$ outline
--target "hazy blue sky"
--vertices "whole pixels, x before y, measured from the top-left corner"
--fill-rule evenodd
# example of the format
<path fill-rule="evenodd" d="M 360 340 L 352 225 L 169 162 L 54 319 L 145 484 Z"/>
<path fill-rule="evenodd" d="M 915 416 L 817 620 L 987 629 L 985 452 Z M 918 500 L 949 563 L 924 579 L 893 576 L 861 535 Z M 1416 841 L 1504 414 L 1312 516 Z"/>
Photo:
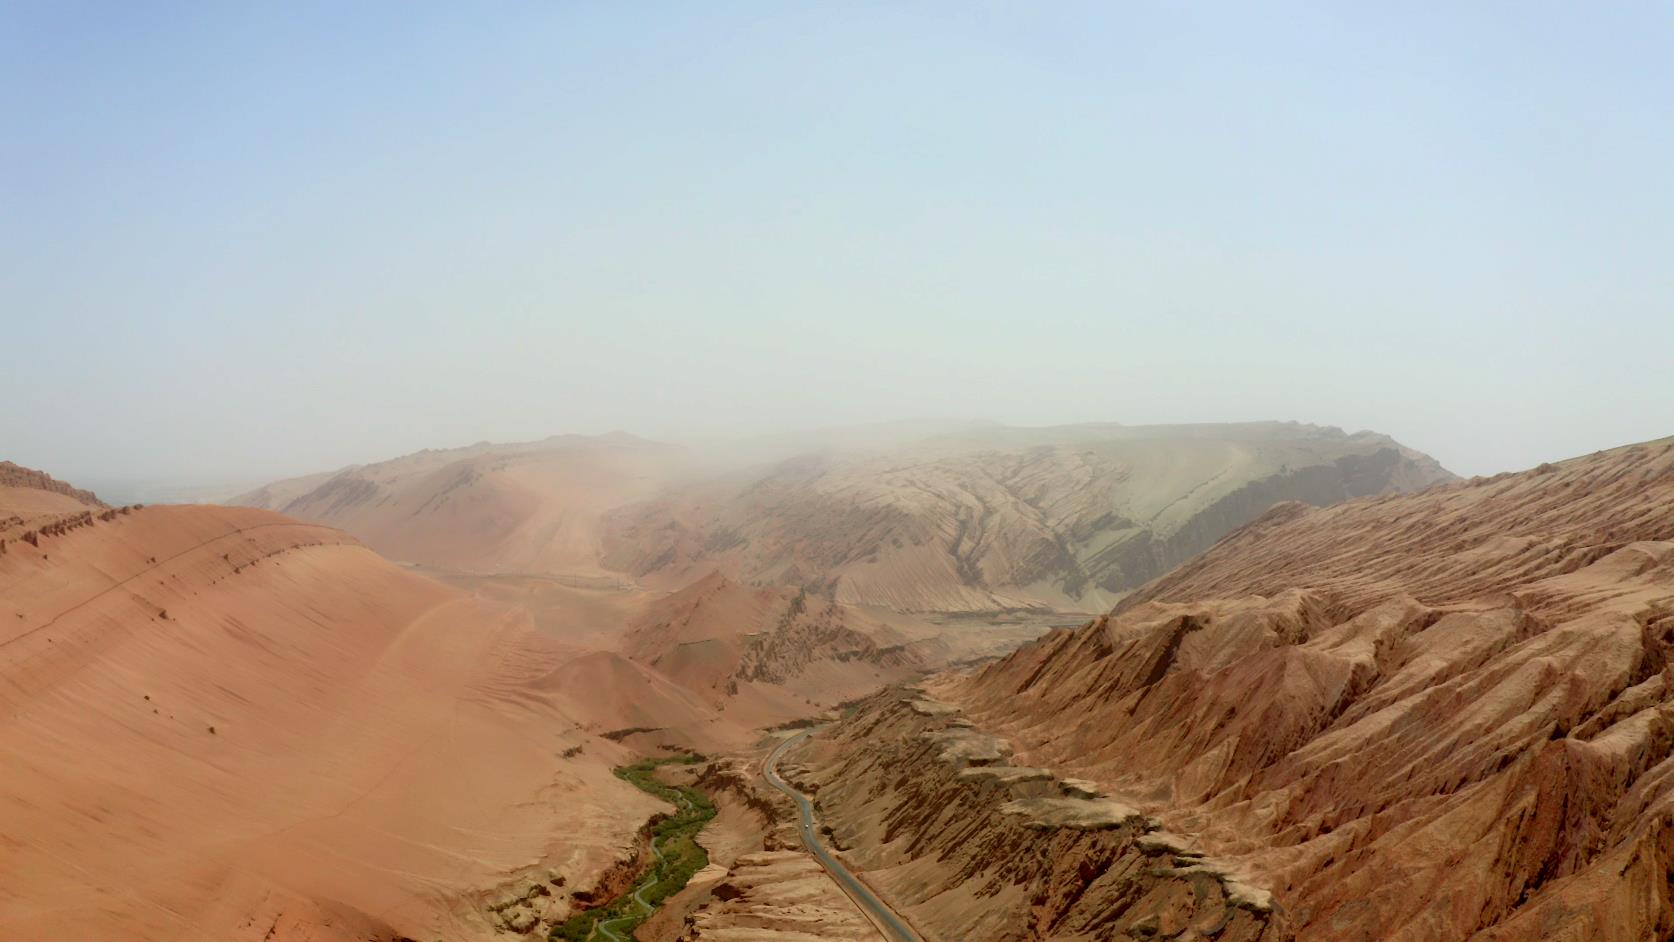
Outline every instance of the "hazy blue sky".
<path fill-rule="evenodd" d="M 1674 433 L 1674 10 L 1667 4 L 1051 4 L 256 4 L 6 3 L 0 22 L 0 455 L 71 478 L 261 479 L 438 446 L 620 428 L 664 438 L 917 417 L 985 418 L 1024 424 L 1292 419 L 1385 431 L 1470 475 Z"/>

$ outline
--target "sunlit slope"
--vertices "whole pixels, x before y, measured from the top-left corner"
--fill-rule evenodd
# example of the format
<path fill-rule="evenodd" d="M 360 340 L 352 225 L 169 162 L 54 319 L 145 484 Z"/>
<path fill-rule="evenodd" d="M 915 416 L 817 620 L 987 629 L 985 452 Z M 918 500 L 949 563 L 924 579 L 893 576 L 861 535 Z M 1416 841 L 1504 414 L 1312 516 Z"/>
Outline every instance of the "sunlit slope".
<path fill-rule="evenodd" d="M 43 472 L 21 466 L 9 461 L 0 461 L 0 507 L 8 518 L 21 518 L 36 514 L 51 513 L 71 513 L 104 508 L 103 503 L 92 492 L 78 489 Z M 12 523 L 19 523 L 22 519 L 13 519 Z"/>
<path fill-rule="evenodd" d="M 1641 940 L 1674 932 L 1674 728 L 1674 439 L 1610 451 L 1525 472 L 1320 508 L 1281 506 L 1084 628 L 1055 632 L 967 680 L 948 681 L 937 692 L 1016 750 L 1016 762 L 1088 779 L 1147 815 L 1201 866 L 1271 892 L 1298 939 L 1552 939 Z"/>
<path fill-rule="evenodd" d="M 552 680 L 562 653 L 520 618 L 397 568 L 337 530 L 243 508 L 163 507 L 118 512 L 28 543 L 10 539 L 0 560 L 0 935 L 9 940 L 494 938 L 484 900 L 523 876 L 548 871 L 580 886 L 615 858 L 651 805 L 610 775 L 614 744 L 589 739 L 583 754 L 562 755 L 584 740 Z"/>

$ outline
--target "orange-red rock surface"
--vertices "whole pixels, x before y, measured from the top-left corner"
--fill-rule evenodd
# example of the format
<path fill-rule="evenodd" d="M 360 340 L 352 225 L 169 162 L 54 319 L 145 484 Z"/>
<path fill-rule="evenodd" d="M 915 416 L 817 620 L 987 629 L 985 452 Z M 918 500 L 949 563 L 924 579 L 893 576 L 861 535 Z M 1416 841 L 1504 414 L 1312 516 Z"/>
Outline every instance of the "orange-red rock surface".
<path fill-rule="evenodd" d="M 1674 567 L 1674 440 L 1664 440 L 1507 475 L 1318 508 L 1281 506 L 1082 629 L 1057 631 L 973 676 L 945 678 L 930 688 L 964 722 L 1005 745 L 1004 765 L 1050 769 L 1129 806 L 1179 855 L 1270 894 L 1287 931 L 1305 940 L 1646 940 L 1674 934 Z M 902 799 L 871 835 L 855 823 L 855 839 L 895 867 L 935 850 L 900 844 L 937 831 L 904 820 L 931 811 Z M 890 777 L 851 772 L 849 784 L 827 772 L 825 787 L 882 789 Z M 857 741 L 833 762 L 861 763 L 867 745 Z M 945 866 L 979 866 L 955 850 L 940 859 Z M 1028 938 L 1065 937 L 1041 922 Z M 980 885 L 927 890 L 982 894 Z"/>
<path fill-rule="evenodd" d="M 1191 849 L 1168 840 L 1136 806 L 1108 797 L 1090 783 L 1062 778 L 1050 770 L 1023 765 L 1009 742 L 975 729 L 956 707 L 910 692 L 875 696 L 844 722 L 792 754 L 795 764 L 780 767 L 806 792 L 814 792 L 822 823 L 850 866 L 928 941 L 1114 940 L 1160 938 L 1230 942 L 1276 942 L 1290 938 L 1289 922 L 1265 891 Z"/>
<path fill-rule="evenodd" d="M 68 499 L 68 502 L 44 502 L 56 507 L 67 508 L 70 502 L 93 507 L 106 506 L 90 491 L 76 488 L 41 471 L 21 466 L 9 461 L 0 461 L 0 492 L 5 493 L 8 507 L 17 511 L 25 501 L 40 500 L 40 495 L 20 493 L 20 491 L 35 491 Z"/>
<path fill-rule="evenodd" d="M 580 729 L 571 705 L 593 699 L 585 677 L 559 683 L 565 653 L 519 614 L 396 568 L 339 531 L 248 508 L 156 507 L 91 514 L 28 511 L 35 542 L 10 539 L 0 559 L 0 933 L 5 940 L 353 940 L 498 938 L 501 924 L 562 913 L 570 897 L 633 848 L 634 832 L 659 803 L 610 775 L 625 751 Z M 0 501 L 0 520 L 26 517 Z"/>

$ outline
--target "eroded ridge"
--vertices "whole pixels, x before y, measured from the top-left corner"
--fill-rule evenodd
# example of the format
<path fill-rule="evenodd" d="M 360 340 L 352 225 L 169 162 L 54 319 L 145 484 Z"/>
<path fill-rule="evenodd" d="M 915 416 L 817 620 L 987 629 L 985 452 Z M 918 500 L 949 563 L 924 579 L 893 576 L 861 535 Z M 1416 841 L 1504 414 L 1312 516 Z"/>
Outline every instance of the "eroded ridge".
<path fill-rule="evenodd" d="M 968 678 L 944 678 L 933 691 L 993 734 L 1006 737 L 1026 763 L 1080 776 L 1129 799 L 1164 828 L 1274 895 L 1302 939 L 1648 939 L 1674 933 L 1674 673 L 1674 442 L 1657 442 L 1504 476 L 1320 509 L 1281 508 L 1083 629 L 1057 631 Z"/>
<path fill-rule="evenodd" d="M 800 787 L 817 794 L 817 805 L 832 841 L 889 903 L 913 921 L 927 939 L 1137 938 L 1151 935 L 1228 940 L 1290 939 L 1289 923 L 1266 890 L 1253 883 L 1230 862 L 1213 859 L 1186 838 L 1160 831 L 1160 823 L 1133 805 L 1084 781 L 1065 779 L 1049 769 L 1021 764 L 1010 741 L 975 726 L 951 705 L 909 687 L 878 695 L 830 733 L 817 737 L 804 766 L 786 768 Z"/>

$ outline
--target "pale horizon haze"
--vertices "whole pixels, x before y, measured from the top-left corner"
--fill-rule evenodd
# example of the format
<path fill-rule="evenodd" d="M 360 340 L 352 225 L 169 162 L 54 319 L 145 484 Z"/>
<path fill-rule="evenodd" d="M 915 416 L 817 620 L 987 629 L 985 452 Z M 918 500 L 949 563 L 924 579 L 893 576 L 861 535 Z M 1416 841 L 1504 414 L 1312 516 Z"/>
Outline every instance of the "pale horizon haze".
<path fill-rule="evenodd" d="M 435 447 L 617 430 L 672 441 L 909 419 L 989 420 L 1024 425 L 1291 420 L 1384 432 L 1466 476 L 1512 470 L 1674 432 L 1674 7 L 1647 4 L 1179 5 L 1163 4 L 12 4 L 0 17 L 0 456 L 72 481 L 257 482 Z"/>

